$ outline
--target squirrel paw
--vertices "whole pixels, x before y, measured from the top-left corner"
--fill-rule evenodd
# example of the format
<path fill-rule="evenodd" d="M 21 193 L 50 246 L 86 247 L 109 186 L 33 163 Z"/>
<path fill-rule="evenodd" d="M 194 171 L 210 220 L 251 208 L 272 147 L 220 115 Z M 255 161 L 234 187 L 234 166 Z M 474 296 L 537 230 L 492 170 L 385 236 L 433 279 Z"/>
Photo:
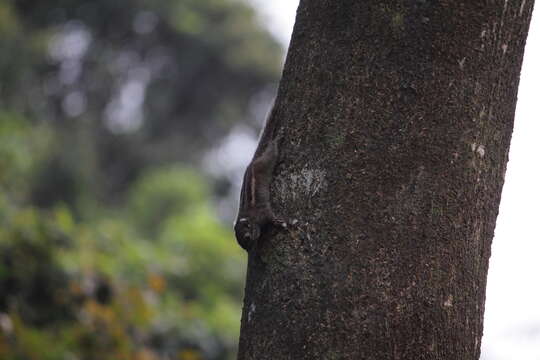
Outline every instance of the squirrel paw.
<path fill-rule="evenodd" d="M 284 220 L 280 218 L 275 218 L 272 220 L 272 224 L 277 227 L 282 227 L 280 228 L 286 229 L 288 227 L 288 223 Z"/>

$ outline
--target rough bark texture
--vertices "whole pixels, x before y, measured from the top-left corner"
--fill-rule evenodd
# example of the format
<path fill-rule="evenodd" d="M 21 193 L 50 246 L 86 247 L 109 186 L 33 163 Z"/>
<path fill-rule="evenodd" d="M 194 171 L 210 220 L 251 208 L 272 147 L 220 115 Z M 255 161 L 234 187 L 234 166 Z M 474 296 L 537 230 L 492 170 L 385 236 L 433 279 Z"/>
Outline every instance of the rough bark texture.
<path fill-rule="evenodd" d="M 365 1 L 351 0 L 302 0 L 300 5 L 274 113 L 286 131 L 282 152 L 284 157 L 272 184 L 273 206 L 287 218 L 299 221 L 290 231 L 268 233 L 250 254 L 238 359 L 478 359 L 482 334 L 485 287 L 491 245 L 508 156 L 523 51 L 534 0 L 438 0 Z"/>

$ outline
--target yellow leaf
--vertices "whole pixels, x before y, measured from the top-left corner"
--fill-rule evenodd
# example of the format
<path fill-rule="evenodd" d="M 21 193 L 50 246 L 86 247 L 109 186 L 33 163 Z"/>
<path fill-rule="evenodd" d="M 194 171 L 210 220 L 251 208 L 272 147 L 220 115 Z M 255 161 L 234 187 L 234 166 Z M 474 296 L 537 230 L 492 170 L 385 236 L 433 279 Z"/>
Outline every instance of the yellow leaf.
<path fill-rule="evenodd" d="M 162 276 L 158 274 L 150 274 L 148 277 L 148 281 L 149 287 L 153 290 L 158 293 L 162 293 L 166 288 L 167 284 L 166 283 L 166 279 Z"/>
<path fill-rule="evenodd" d="M 178 359 L 181 360 L 201 360 L 202 358 L 199 352 L 195 350 L 189 349 L 191 350 L 183 350 L 178 353 Z"/>

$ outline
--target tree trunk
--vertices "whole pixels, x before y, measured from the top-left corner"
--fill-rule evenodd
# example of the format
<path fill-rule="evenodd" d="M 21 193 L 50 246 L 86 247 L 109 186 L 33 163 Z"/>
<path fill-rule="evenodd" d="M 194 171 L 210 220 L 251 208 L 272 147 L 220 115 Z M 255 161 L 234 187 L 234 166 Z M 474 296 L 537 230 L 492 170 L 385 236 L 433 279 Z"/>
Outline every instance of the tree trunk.
<path fill-rule="evenodd" d="M 505 1 L 471 0 L 414 1 L 301 0 L 274 114 L 286 133 L 282 146 L 282 161 L 275 170 L 272 186 L 272 205 L 285 219 L 298 221 L 286 231 L 271 230 L 250 253 L 238 359 L 479 359 L 482 332 L 485 290 L 489 256 L 508 156 L 523 52 L 534 0 Z"/>

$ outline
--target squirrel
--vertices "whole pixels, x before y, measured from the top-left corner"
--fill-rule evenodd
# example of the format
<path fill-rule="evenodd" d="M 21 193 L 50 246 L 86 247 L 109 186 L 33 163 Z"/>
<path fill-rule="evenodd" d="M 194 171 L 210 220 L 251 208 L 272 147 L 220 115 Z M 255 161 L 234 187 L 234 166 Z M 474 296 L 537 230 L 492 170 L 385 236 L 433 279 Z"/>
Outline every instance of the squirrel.
<path fill-rule="evenodd" d="M 274 213 L 270 201 L 270 185 L 272 180 L 273 172 L 279 159 L 280 153 L 280 143 L 283 137 L 282 131 L 277 132 L 277 120 L 275 116 L 275 104 L 269 114 L 255 153 L 250 163 L 245 171 L 240 196 L 240 201 L 238 213 L 234 226 L 235 233 L 238 244 L 245 250 L 249 252 L 257 240 L 261 237 L 262 231 L 268 229 L 269 226 L 277 226 L 283 228 L 287 228 L 287 223 Z"/>

